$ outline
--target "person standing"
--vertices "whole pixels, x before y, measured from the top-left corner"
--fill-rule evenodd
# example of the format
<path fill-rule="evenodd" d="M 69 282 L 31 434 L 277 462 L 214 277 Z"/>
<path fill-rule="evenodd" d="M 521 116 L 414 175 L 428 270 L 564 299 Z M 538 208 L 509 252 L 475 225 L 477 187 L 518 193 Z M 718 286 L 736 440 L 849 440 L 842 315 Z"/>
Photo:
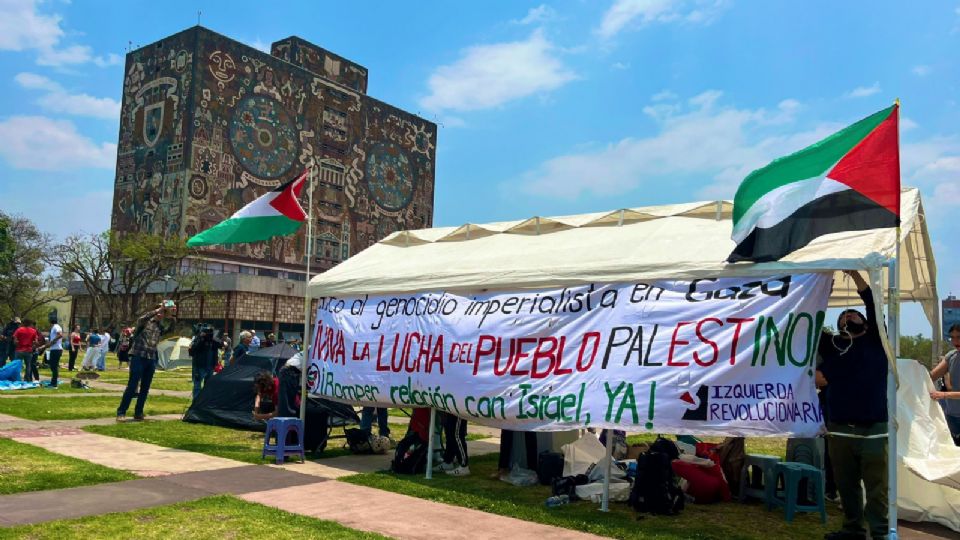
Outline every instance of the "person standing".
<path fill-rule="evenodd" d="M 6 362 L 15 358 L 16 346 L 13 336 L 14 332 L 21 326 L 21 319 L 18 317 L 13 317 L 4 328 L 0 340 L 0 367 L 2 367 Z"/>
<path fill-rule="evenodd" d="M 250 346 L 253 337 L 249 331 L 241 331 L 239 338 L 239 342 L 233 351 L 233 355 L 231 360 L 231 365 L 236 363 L 246 354 L 251 351 Z"/>
<path fill-rule="evenodd" d="M 364 406 L 361 412 L 361 420 L 359 429 L 370 435 L 372 431 L 373 416 L 376 412 L 378 428 L 378 432 L 380 436 L 389 438 L 390 430 L 388 420 L 388 409 L 380 407 L 368 407 Z"/>
<path fill-rule="evenodd" d="M 131 341 L 132 332 L 131 328 L 127 327 L 121 330 L 118 339 L 117 349 L 118 364 L 118 368 L 122 366 L 123 363 L 127 363 L 129 367 L 129 352 Z"/>
<path fill-rule="evenodd" d="M 36 347 L 43 340 L 35 327 L 35 323 L 29 319 L 24 319 L 23 324 L 16 329 L 12 336 L 15 347 L 15 359 L 20 359 L 23 363 L 24 373 L 23 380 L 29 382 L 40 379 L 36 363 Z M 34 377 L 36 373 L 36 380 Z"/>
<path fill-rule="evenodd" d="M 86 350 L 81 365 L 81 370 L 87 371 L 92 370 L 96 367 L 96 363 L 99 353 L 99 347 L 101 340 L 101 336 L 98 328 L 93 328 L 87 333 Z"/>
<path fill-rule="evenodd" d="M 106 358 L 109 348 L 111 336 L 105 327 L 100 337 L 101 339 L 99 347 L 100 347 L 100 353 L 97 359 L 97 363 L 96 367 L 97 371 L 105 371 L 106 367 Z"/>
<path fill-rule="evenodd" d="M 941 400 L 944 412 L 951 435 L 956 445 L 960 445 L 960 324 L 954 324 L 949 329 L 948 334 L 953 350 L 946 354 L 936 367 L 931 372 L 931 378 L 935 380 L 944 376 L 946 391 L 934 391 L 929 394 L 933 400 Z"/>
<path fill-rule="evenodd" d="M 872 538 L 886 538 L 888 531 L 888 504 L 887 435 L 888 431 L 887 394 L 888 361 L 879 330 L 882 320 L 877 320 L 873 293 L 861 275 L 854 271 L 845 271 L 853 280 L 864 303 L 867 315 L 852 309 L 843 311 L 837 319 L 838 336 L 827 332 L 821 335 L 818 350 L 823 359 L 816 372 L 817 386 L 830 386 L 826 397 L 828 442 L 834 474 L 844 513 L 843 529 L 824 536 L 827 540 L 866 539 L 865 521 Z"/>
<path fill-rule="evenodd" d="M 75 362 L 81 347 L 82 339 L 79 325 L 75 325 L 75 326 L 69 337 L 69 344 L 68 342 L 69 350 L 68 371 L 75 371 Z"/>
<path fill-rule="evenodd" d="M 437 468 L 447 474 L 454 476 L 468 476 L 470 473 L 466 440 L 467 421 L 455 415 L 441 411 L 437 411 L 444 432 L 444 448 L 443 459 Z"/>
<path fill-rule="evenodd" d="M 200 331 L 192 340 L 188 350 L 192 360 L 193 399 L 196 400 L 198 396 L 212 374 L 218 358 L 221 343 L 213 337 L 213 329 L 209 327 L 203 327 Z"/>
<path fill-rule="evenodd" d="M 272 347 L 276 345 L 275 337 L 273 333 L 267 333 L 265 339 L 262 343 L 262 348 L 266 349 Z"/>
<path fill-rule="evenodd" d="M 229 365 L 232 353 L 232 342 L 230 338 L 224 333 L 222 336 L 223 351 L 222 354 L 222 366 L 225 367 Z"/>
<path fill-rule="evenodd" d="M 49 333 L 48 345 L 49 355 L 49 364 L 51 371 L 51 376 L 50 387 L 58 387 L 59 364 L 63 351 L 63 331 L 61 326 L 57 322 L 57 318 L 50 319 L 52 324 Z"/>
<path fill-rule="evenodd" d="M 117 411 L 117 421 L 123 421 L 134 395 L 137 394 L 137 400 L 134 412 L 134 420 L 140 421 L 144 419 L 144 408 L 158 359 L 157 346 L 163 334 L 172 330 L 177 313 L 175 304 L 171 301 L 165 301 L 157 309 L 149 311 L 138 318 L 132 342 L 128 382 Z"/>
<path fill-rule="evenodd" d="M 248 352 L 254 352 L 258 351 L 261 347 L 261 339 L 257 336 L 256 331 L 251 330 L 249 332 L 251 336 L 251 340 L 248 346 Z"/>

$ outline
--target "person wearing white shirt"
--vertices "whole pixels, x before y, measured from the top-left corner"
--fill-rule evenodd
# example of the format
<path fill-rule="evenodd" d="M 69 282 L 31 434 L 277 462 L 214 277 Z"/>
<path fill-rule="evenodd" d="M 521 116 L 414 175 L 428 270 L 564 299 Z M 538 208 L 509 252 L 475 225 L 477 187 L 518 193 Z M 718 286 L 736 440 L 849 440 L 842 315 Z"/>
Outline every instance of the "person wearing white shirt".
<path fill-rule="evenodd" d="M 51 319 L 52 326 L 50 327 L 48 346 L 49 356 L 48 361 L 51 371 L 50 387 L 58 387 L 59 364 L 63 351 L 63 332 L 62 327 L 58 324 L 56 319 Z"/>
<path fill-rule="evenodd" d="M 109 345 L 111 337 L 109 333 L 105 329 L 101 335 L 100 350 L 100 354 L 97 360 L 97 371 L 104 371 L 106 368 L 106 356 L 109 349 Z"/>

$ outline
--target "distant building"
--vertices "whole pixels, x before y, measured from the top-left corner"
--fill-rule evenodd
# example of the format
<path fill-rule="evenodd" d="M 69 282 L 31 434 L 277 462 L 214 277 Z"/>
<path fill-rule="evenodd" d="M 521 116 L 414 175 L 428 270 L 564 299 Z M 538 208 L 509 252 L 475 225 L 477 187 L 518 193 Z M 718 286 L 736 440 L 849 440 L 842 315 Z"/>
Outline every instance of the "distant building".
<path fill-rule="evenodd" d="M 128 53 L 126 58 L 111 229 L 188 237 L 217 224 L 253 199 L 310 169 L 313 176 L 314 258 L 312 272 L 322 272 L 397 230 L 432 226 L 437 134 L 436 124 L 367 96 L 368 71 L 364 67 L 295 36 L 276 42 L 268 54 L 201 27 L 197 26 Z M 205 272 L 214 274 L 213 291 L 180 307 L 182 320 L 207 320 L 235 335 L 241 328 L 295 333 L 302 329 L 306 230 L 304 226 L 298 234 L 265 242 L 203 248 L 203 261 L 188 261 L 174 272 Z M 74 318 L 84 326 L 91 312 L 91 301 L 75 283 L 70 292 L 75 295 Z M 158 299 L 164 293 L 162 283 L 154 290 Z"/>
<path fill-rule="evenodd" d="M 942 301 L 942 318 L 944 339 L 947 339 L 947 334 L 950 327 L 955 324 L 960 324 L 960 301 L 952 294 Z"/>

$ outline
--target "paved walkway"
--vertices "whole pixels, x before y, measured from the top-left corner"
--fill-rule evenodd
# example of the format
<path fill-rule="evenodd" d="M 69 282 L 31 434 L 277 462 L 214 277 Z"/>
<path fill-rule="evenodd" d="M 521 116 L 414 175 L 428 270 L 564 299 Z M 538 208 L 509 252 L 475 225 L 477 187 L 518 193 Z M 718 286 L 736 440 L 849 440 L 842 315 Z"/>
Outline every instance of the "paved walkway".
<path fill-rule="evenodd" d="M 483 539 L 500 540 L 507 538 L 522 540 L 542 540 L 546 538 L 561 540 L 579 540 L 596 539 L 600 537 L 571 530 L 534 523 L 465 508 L 448 505 L 408 496 L 340 482 L 320 482 L 311 484 L 240 495 L 246 500 L 278 508 L 290 512 L 317 518 L 332 520 L 352 528 L 375 532 L 397 539 L 438 540 Z"/>
<path fill-rule="evenodd" d="M 219 494 L 241 495 L 262 490 L 267 486 L 284 488 L 318 482 L 318 478 L 254 465 L 242 465 L 213 471 L 190 472 L 156 478 L 147 478 L 92 486 L 0 496 L 0 525 L 7 526 L 38 523 L 147 508 L 192 500 Z M 71 504 L 61 504 L 57 501 L 71 501 Z"/>
<path fill-rule="evenodd" d="M 507 537 L 536 540 L 546 537 L 561 539 L 588 539 L 597 537 L 570 530 L 538 524 L 365 487 L 333 481 L 342 476 L 379 471 L 389 466 L 390 455 L 347 456 L 281 465 L 262 466 L 129 440 L 84 432 L 79 428 L 89 425 L 115 423 L 114 418 L 34 422 L 0 414 L 0 436 L 62 454 L 137 474 L 141 479 L 93 486 L 0 496 L 0 526 L 35 523 L 153 507 L 225 493 L 301 515 L 336 521 L 348 527 L 375 532 L 399 539 L 451 540 L 473 538 L 497 540 Z M 899 538 L 907 540 L 927 540 L 957 538 L 957 534 L 937 525 L 901 522 Z M 499 438 L 492 437 L 468 442 L 471 456 L 499 451 Z M 84 504 L 66 505 L 50 504 L 50 500 L 75 500 Z M 157 420 L 179 420 L 180 414 L 151 417 Z M 478 432 L 497 432 L 488 428 L 475 426 Z M 377 507 L 376 519 L 371 519 L 370 507 Z"/>

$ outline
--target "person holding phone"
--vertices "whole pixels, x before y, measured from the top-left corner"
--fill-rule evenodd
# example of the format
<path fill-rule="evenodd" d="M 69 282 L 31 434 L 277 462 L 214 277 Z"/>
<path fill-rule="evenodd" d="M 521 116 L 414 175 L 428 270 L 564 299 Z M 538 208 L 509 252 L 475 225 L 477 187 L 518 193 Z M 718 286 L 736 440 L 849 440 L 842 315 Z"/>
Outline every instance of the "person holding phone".
<path fill-rule="evenodd" d="M 170 332 L 173 328 L 177 315 L 177 309 L 173 300 L 165 300 L 157 308 L 146 313 L 138 318 L 132 338 L 128 382 L 117 411 L 117 421 L 123 421 L 134 394 L 138 394 L 134 414 L 134 421 L 144 421 L 144 408 L 158 359 L 157 346 L 163 334 Z"/>

